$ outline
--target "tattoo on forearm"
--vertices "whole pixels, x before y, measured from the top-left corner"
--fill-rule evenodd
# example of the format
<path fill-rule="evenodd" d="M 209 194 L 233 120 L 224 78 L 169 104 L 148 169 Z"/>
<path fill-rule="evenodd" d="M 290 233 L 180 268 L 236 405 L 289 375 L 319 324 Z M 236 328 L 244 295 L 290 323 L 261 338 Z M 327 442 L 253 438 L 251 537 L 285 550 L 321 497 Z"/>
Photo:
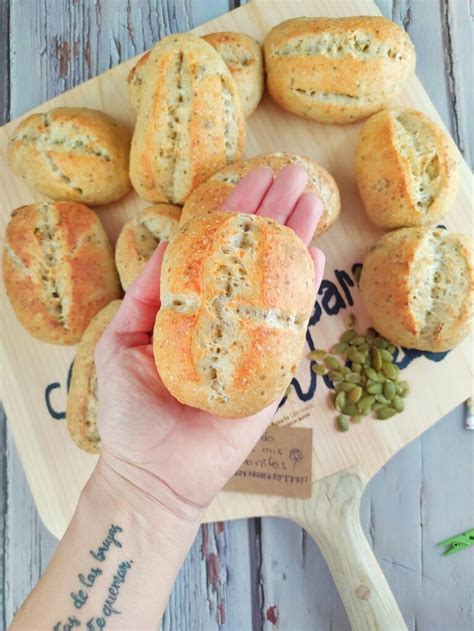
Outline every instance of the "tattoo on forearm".
<path fill-rule="evenodd" d="M 126 581 L 127 575 L 133 564 L 133 560 L 122 560 L 119 564 L 108 587 L 104 601 L 101 607 L 100 614 L 91 616 L 84 624 L 76 615 L 70 615 L 66 622 L 57 622 L 53 627 L 53 631 L 71 631 L 76 627 L 85 627 L 89 631 L 95 631 L 105 627 L 111 615 L 120 615 L 120 611 L 115 607 L 121 588 Z M 90 592 L 97 580 L 104 572 L 100 567 L 92 567 L 87 571 L 77 575 L 80 586 L 76 591 L 69 592 L 75 609 L 81 610 L 87 603 Z M 122 533 L 123 529 L 119 525 L 112 524 L 109 529 L 107 535 L 96 550 L 90 550 L 89 553 L 92 558 L 100 563 L 106 562 L 109 551 L 111 547 L 123 548 L 122 544 L 118 537 L 118 533 Z"/>

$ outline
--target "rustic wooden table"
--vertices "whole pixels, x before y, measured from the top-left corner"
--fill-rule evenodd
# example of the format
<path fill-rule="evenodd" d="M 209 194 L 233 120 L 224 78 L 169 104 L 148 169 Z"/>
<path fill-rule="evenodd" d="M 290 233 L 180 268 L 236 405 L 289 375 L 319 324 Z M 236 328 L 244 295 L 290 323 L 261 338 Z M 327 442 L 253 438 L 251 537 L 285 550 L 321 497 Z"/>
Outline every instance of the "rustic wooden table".
<path fill-rule="evenodd" d="M 473 433 L 463 429 L 463 408 L 458 408 L 392 459 L 369 484 L 363 501 L 362 520 L 368 537 L 399 604 L 410 631 L 466 631 L 473 628 L 472 597 L 474 548 L 443 559 L 435 542 L 473 526 Z M 321 554 L 307 534 L 290 522 L 273 519 L 257 519 L 203 526 L 178 577 L 163 623 L 163 629 L 246 631 L 252 629 L 343 631 L 349 628 L 345 612 Z M 239 2 L 221 0 L 0 0 L 0 125 L 69 88 L 145 50 L 166 33 L 188 29 L 235 7 Z M 407 29 L 417 48 L 417 73 L 468 162 L 472 164 L 473 126 L 469 126 L 472 109 L 472 17 L 468 0 L 376 0 L 381 11 Z M 41 574 L 58 543 L 39 521 L 5 418 L 0 419 L 0 537 L 0 619 L 4 629 Z"/>

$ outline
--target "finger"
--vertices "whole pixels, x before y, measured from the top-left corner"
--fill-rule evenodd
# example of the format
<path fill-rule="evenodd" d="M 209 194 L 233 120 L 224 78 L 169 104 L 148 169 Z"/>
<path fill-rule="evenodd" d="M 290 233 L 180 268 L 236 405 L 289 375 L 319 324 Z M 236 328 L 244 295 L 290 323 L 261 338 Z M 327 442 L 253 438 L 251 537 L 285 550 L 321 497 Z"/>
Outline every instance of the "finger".
<path fill-rule="evenodd" d="M 160 276 L 163 257 L 167 244 L 163 241 L 155 251 L 141 273 L 128 289 L 126 293 L 121 306 L 105 332 L 100 342 L 101 348 L 111 350 L 121 347 L 132 347 L 149 343 L 150 336 L 160 304 Z"/>
<path fill-rule="evenodd" d="M 239 212 L 252 214 L 255 213 L 273 182 L 274 177 L 271 169 L 267 167 L 257 167 L 247 174 L 235 188 L 226 200 L 222 203 L 221 210 Z"/>
<path fill-rule="evenodd" d="M 262 202 L 257 212 L 258 215 L 270 217 L 284 225 L 292 212 L 299 198 L 306 188 L 307 182 L 307 173 L 302 167 L 293 164 L 286 167 L 280 171 L 271 187 Z"/>
<path fill-rule="evenodd" d="M 315 194 L 311 192 L 307 192 L 302 194 L 289 218 L 286 223 L 287 227 L 291 227 L 307 246 L 311 242 L 319 220 L 323 212 L 323 205 L 321 199 Z"/>
<path fill-rule="evenodd" d="M 323 252 L 319 249 L 315 247 L 307 248 L 313 260 L 315 272 L 315 287 L 317 292 L 319 288 L 323 279 L 324 270 L 325 268 L 326 258 Z"/>

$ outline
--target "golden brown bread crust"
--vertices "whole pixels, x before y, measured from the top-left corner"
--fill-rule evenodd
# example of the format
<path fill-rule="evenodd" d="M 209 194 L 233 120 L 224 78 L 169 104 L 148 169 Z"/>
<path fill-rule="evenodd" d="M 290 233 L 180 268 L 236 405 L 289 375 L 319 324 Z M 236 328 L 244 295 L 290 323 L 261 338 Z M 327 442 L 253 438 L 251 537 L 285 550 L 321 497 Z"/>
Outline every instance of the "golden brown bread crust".
<path fill-rule="evenodd" d="M 227 32 L 219 32 L 206 35 L 201 38 L 215 48 L 226 64 L 236 83 L 239 94 L 244 117 L 248 118 L 257 107 L 262 97 L 264 89 L 264 67 L 262 50 L 260 44 L 250 36 L 239 33 Z M 146 70 L 146 64 L 151 52 L 146 52 L 128 74 L 129 97 L 133 110 L 137 112 L 140 104 L 142 87 Z"/>
<path fill-rule="evenodd" d="M 312 159 L 294 154 L 288 154 L 280 152 L 261 154 L 250 159 L 241 161 L 222 170 L 212 176 L 192 193 L 186 201 L 182 211 L 180 225 L 182 226 L 194 217 L 220 210 L 223 203 L 235 187 L 247 173 L 259 166 L 270 167 L 276 176 L 281 169 L 291 164 L 297 164 L 305 168 L 308 174 L 308 185 L 306 190 L 316 193 L 322 199 L 324 210 L 315 233 L 315 237 L 328 230 L 338 218 L 340 211 L 340 197 L 338 187 L 332 176 L 322 167 Z"/>
<path fill-rule="evenodd" d="M 102 307 L 120 296 L 121 292 L 110 243 L 97 215 L 87 207 L 73 202 L 47 202 L 20 207 L 14 211 L 6 230 L 6 242 L 3 254 L 3 268 L 6 290 L 18 319 L 29 333 L 44 341 L 60 344 L 74 344 L 78 342 L 90 321 Z"/>
<path fill-rule="evenodd" d="M 161 306 L 154 329 L 153 348 L 158 371 L 166 387 L 180 402 L 208 411 L 220 417 L 241 417 L 254 414 L 283 394 L 297 368 L 304 348 L 306 328 L 315 300 L 313 263 L 306 248 L 293 231 L 265 217 L 235 213 L 213 213 L 195 219 L 184 226 L 167 248 L 163 263 L 161 285 Z"/>
<path fill-rule="evenodd" d="M 69 434 L 78 447 L 90 453 L 98 453 L 100 449 L 100 438 L 97 426 L 97 379 L 94 358 L 95 347 L 101 336 L 121 305 L 122 300 L 114 300 L 101 310 L 92 320 L 87 327 L 79 344 L 73 366 L 70 385 L 68 394 L 66 418 Z"/>
<path fill-rule="evenodd" d="M 178 231 L 181 208 L 170 204 L 158 204 L 139 211 L 136 216 L 126 223 L 123 227 L 117 241 L 115 253 L 115 260 L 122 286 L 125 291 L 141 272 L 154 251 L 161 241 L 170 241 Z"/>
<path fill-rule="evenodd" d="M 361 297 L 366 311 L 377 331 L 395 344 L 427 351 L 441 352 L 451 349 L 468 335 L 473 318 L 474 282 L 473 258 L 474 254 L 473 241 L 465 235 L 449 233 L 441 229 L 418 227 L 401 229 L 384 235 L 370 250 L 364 262 L 360 282 Z"/>
<path fill-rule="evenodd" d="M 268 89 L 274 100 L 282 107 L 296 114 L 325 123 L 342 123 L 355 122 L 385 107 L 391 99 L 401 91 L 406 80 L 413 74 L 415 65 L 415 50 L 407 34 L 394 23 L 380 16 L 360 16 L 339 18 L 295 18 L 278 24 L 265 37 L 264 50 Z"/>
<path fill-rule="evenodd" d="M 149 201 L 182 204 L 191 191 L 214 172 L 240 158 L 245 141 L 245 125 L 235 82 L 220 56 L 212 47 L 199 37 L 179 33 L 165 38 L 154 47 L 148 60 L 134 135 L 132 141 L 130 160 L 130 174 L 133 185 L 138 194 Z"/>
<path fill-rule="evenodd" d="M 229 69 L 236 82 L 245 119 L 250 117 L 257 107 L 263 95 L 264 89 L 264 67 L 262 50 L 260 45 L 256 40 L 245 34 L 230 32 L 217 32 L 203 36 L 203 39 L 216 49 Z"/>
<path fill-rule="evenodd" d="M 8 147 L 8 159 L 11 169 L 32 189 L 54 200 L 73 201 L 92 205 L 109 203 L 120 198 L 130 190 L 129 167 L 130 134 L 128 130 L 103 112 L 91 109 L 63 107 L 32 115 L 23 120 L 14 132 Z"/>
<path fill-rule="evenodd" d="M 407 108 L 390 108 L 377 113 L 366 121 L 363 127 L 356 151 L 355 164 L 356 179 L 361 197 L 370 220 L 378 226 L 391 229 L 408 226 L 425 225 L 434 225 L 448 212 L 455 199 L 458 183 L 457 158 L 453 143 L 447 134 L 422 112 Z"/>

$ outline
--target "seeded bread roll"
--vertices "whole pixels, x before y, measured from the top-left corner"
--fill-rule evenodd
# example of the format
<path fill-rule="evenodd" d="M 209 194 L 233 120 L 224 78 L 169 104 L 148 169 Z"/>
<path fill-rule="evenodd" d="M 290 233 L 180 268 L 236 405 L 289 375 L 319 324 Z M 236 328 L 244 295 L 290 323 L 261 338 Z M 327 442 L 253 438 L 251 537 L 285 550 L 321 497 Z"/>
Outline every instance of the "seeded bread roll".
<path fill-rule="evenodd" d="M 124 225 L 117 241 L 115 253 L 116 264 L 123 289 L 126 290 L 141 272 L 149 259 L 160 242 L 164 240 L 169 241 L 174 237 L 179 228 L 179 219 L 182 208 L 168 204 L 158 204 L 140 211 L 137 215 Z"/>
<path fill-rule="evenodd" d="M 293 231 L 265 217 L 238 213 L 214 213 L 194 219 L 183 227 L 165 251 L 161 281 L 161 306 L 154 329 L 153 348 L 158 371 L 169 392 L 182 403 L 202 409 L 221 417 L 241 417 L 254 414 L 282 395 L 296 371 L 303 352 L 306 329 L 315 300 L 313 263 L 305 246 Z"/>
<path fill-rule="evenodd" d="M 362 119 L 386 106 L 390 100 L 401 91 L 407 79 L 413 74 L 415 66 L 415 50 L 407 34 L 396 24 L 381 16 L 360 16 L 339 18 L 296 18 L 280 23 L 267 34 L 264 43 L 264 51 L 267 74 L 267 86 L 272 97 L 280 106 L 298 115 L 325 123 L 349 123 Z"/>
<path fill-rule="evenodd" d="M 264 89 L 264 70 L 262 50 L 259 43 L 249 36 L 240 33 L 224 32 L 219 32 L 203 36 L 204 40 L 217 50 L 230 71 L 236 83 L 239 94 L 244 117 L 248 118 L 256 108 L 262 97 Z M 146 52 L 128 74 L 129 98 L 133 109 L 137 112 L 140 104 L 142 86 L 146 70 L 146 64 L 151 52 Z"/>
<path fill-rule="evenodd" d="M 264 68 L 262 50 L 260 45 L 256 40 L 245 34 L 230 32 L 218 32 L 203 36 L 203 39 L 216 49 L 229 69 L 236 83 L 240 98 L 244 117 L 248 118 L 256 109 L 262 97 L 264 89 Z"/>
<path fill-rule="evenodd" d="M 132 142 L 130 161 L 130 173 L 133 186 L 139 195 L 152 202 L 169 202 L 181 205 L 193 189 L 217 170 L 241 157 L 245 138 L 245 124 L 235 82 L 219 54 L 201 38 L 187 34 L 179 34 L 164 38 L 153 49 L 147 64 L 135 130 Z"/>
<path fill-rule="evenodd" d="M 15 131 L 8 146 L 8 159 L 11 169 L 32 189 L 53 200 L 72 201 L 93 205 L 109 203 L 122 197 L 130 190 L 129 167 L 130 134 L 128 130 L 103 112 L 85 108 L 64 108 L 51 109 L 48 113 L 33 114 L 22 121 Z"/>
<path fill-rule="evenodd" d="M 122 300 L 115 300 L 102 309 L 93 319 L 88 326 L 79 344 L 73 366 L 70 386 L 68 394 L 66 418 L 68 430 L 72 439 L 79 448 L 91 453 L 98 453 L 100 449 L 100 439 L 97 426 L 97 378 L 94 360 L 94 351 L 97 343 L 121 304 Z"/>
<path fill-rule="evenodd" d="M 437 352 L 450 350 L 468 335 L 473 318 L 474 284 L 473 257 L 474 253 L 473 240 L 465 235 L 449 233 L 441 229 L 418 227 L 402 229 L 386 234 L 371 249 L 364 262 L 360 282 L 360 289 L 364 307 L 376 330 L 395 344 L 410 348 Z"/>
<path fill-rule="evenodd" d="M 422 112 L 406 108 L 395 108 L 381 111 L 367 120 L 363 127 L 356 152 L 355 167 L 357 182 L 361 197 L 370 220 L 378 226 L 389 229 L 420 225 L 434 225 L 448 212 L 455 198 L 458 184 L 457 157 L 453 144 L 448 135 Z"/>
<path fill-rule="evenodd" d="M 86 327 L 99 310 L 111 301 L 120 297 L 121 292 L 110 243 L 97 215 L 86 206 L 70 202 L 46 202 L 20 207 L 14 211 L 6 230 L 6 240 L 3 256 L 3 270 L 7 294 L 20 322 L 30 334 L 44 341 L 59 344 L 74 344 L 79 342 Z"/>
<path fill-rule="evenodd" d="M 182 211 L 180 225 L 184 225 L 194 217 L 220 210 L 224 201 L 244 176 L 258 166 L 270 167 L 276 176 L 281 169 L 291 164 L 297 164 L 305 168 L 308 174 L 308 184 L 306 190 L 314 192 L 322 199 L 324 210 L 315 233 L 315 237 L 329 229 L 339 216 L 340 208 L 340 197 L 336 183 L 331 175 L 322 167 L 311 159 L 295 154 L 277 153 L 262 154 L 248 160 L 241 161 L 216 173 L 193 192 L 186 201 Z"/>

